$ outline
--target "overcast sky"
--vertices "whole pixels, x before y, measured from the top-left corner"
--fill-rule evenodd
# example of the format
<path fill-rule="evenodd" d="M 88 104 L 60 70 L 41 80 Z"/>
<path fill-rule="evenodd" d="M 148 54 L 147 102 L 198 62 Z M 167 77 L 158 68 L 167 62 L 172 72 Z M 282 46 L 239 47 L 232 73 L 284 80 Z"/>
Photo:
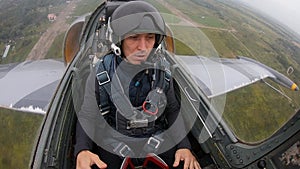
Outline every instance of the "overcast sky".
<path fill-rule="evenodd" d="M 300 0 L 237 0 L 243 2 L 244 2 L 266 13 L 280 21 L 288 26 L 300 35 Z"/>

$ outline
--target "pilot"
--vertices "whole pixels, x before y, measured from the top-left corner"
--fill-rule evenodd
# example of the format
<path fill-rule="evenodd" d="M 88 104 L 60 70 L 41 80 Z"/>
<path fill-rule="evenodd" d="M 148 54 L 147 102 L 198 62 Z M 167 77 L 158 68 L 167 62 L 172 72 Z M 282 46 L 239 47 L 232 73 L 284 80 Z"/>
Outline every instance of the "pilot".
<path fill-rule="evenodd" d="M 186 134 L 183 118 L 180 115 L 180 105 L 174 91 L 173 80 L 168 69 L 168 64 L 162 57 L 163 52 L 160 51 L 160 46 L 164 38 L 166 27 L 164 20 L 157 10 L 151 5 L 142 1 L 131 1 L 120 5 L 113 13 L 108 23 L 108 33 L 111 33 L 111 44 L 113 51 L 104 56 L 99 62 L 96 67 L 95 90 L 95 96 L 101 112 L 107 124 L 116 131 L 117 135 L 109 133 L 99 133 L 97 136 L 101 135 L 101 144 L 97 144 L 95 149 L 95 142 L 91 137 L 87 135 L 82 124 L 78 123 L 76 130 L 76 142 L 75 146 L 76 168 L 79 169 L 96 167 L 116 169 L 124 165 L 124 160 L 128 157 L 132 157 L 131 162 L 136 166 L 142 165 L 147 154 L 152 153 L 157 154 L 170 168 L 201 169 L 200 165 L 191 151 L 191 146 Z M 168 134 L 163 134 L 167 129 L 171 129 Z M 81 110 L 84 114 L 84 105 Z"/>

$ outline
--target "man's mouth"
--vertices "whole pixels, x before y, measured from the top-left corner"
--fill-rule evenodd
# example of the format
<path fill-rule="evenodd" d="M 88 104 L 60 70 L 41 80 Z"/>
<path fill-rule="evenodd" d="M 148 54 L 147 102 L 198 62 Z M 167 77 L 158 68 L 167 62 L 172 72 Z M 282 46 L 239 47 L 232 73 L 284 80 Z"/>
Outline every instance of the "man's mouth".
<path fill-rule="evenodd" d="M 134 54 L 134 56 L 139 57 L 145 57 L 147 53 L 148 52 L 143 52 L 145 51 L 141 52 L 138 52 Z"/>
<path fill-rule="evenodd" d="M 137 57 L 141 58 L 145 57 L 145 55 L 134 55 Z"/>

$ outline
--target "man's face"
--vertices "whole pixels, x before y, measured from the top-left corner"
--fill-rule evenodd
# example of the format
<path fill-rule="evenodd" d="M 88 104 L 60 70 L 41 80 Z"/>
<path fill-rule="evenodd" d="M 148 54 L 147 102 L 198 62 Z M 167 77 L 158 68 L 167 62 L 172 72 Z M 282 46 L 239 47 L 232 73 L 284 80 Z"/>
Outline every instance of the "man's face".
<path fill-rule="evenodd" d="M 153 48 L 155 43 L 155 34 L 151 33 L 145 33 L 141 34 L 133 34 L 126 36 L 125 37 L 122 44 L 122 49 L 126 58 L 127 61 L 132 64 L 140 64 L 148 58 L 149 54 Z"/>

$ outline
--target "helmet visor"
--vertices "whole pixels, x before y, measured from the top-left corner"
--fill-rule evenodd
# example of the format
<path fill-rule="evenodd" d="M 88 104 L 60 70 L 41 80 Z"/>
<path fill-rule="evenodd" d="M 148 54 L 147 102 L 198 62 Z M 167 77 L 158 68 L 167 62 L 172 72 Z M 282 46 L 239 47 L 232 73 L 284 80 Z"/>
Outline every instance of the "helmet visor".
<path fill-rule="evenodd" d="M 127 34 L 136 33 L 153 33 L 158 34 L 165 35 L 165 23 L 162 18 L 160 14 L 156 12 L 145 12 L 143 13 L 137 13 L 120 17 L 120 18 L 114 20 L 110 23 L 112 29 L 115 36 L 118 36 L 122 38 Z"/>

